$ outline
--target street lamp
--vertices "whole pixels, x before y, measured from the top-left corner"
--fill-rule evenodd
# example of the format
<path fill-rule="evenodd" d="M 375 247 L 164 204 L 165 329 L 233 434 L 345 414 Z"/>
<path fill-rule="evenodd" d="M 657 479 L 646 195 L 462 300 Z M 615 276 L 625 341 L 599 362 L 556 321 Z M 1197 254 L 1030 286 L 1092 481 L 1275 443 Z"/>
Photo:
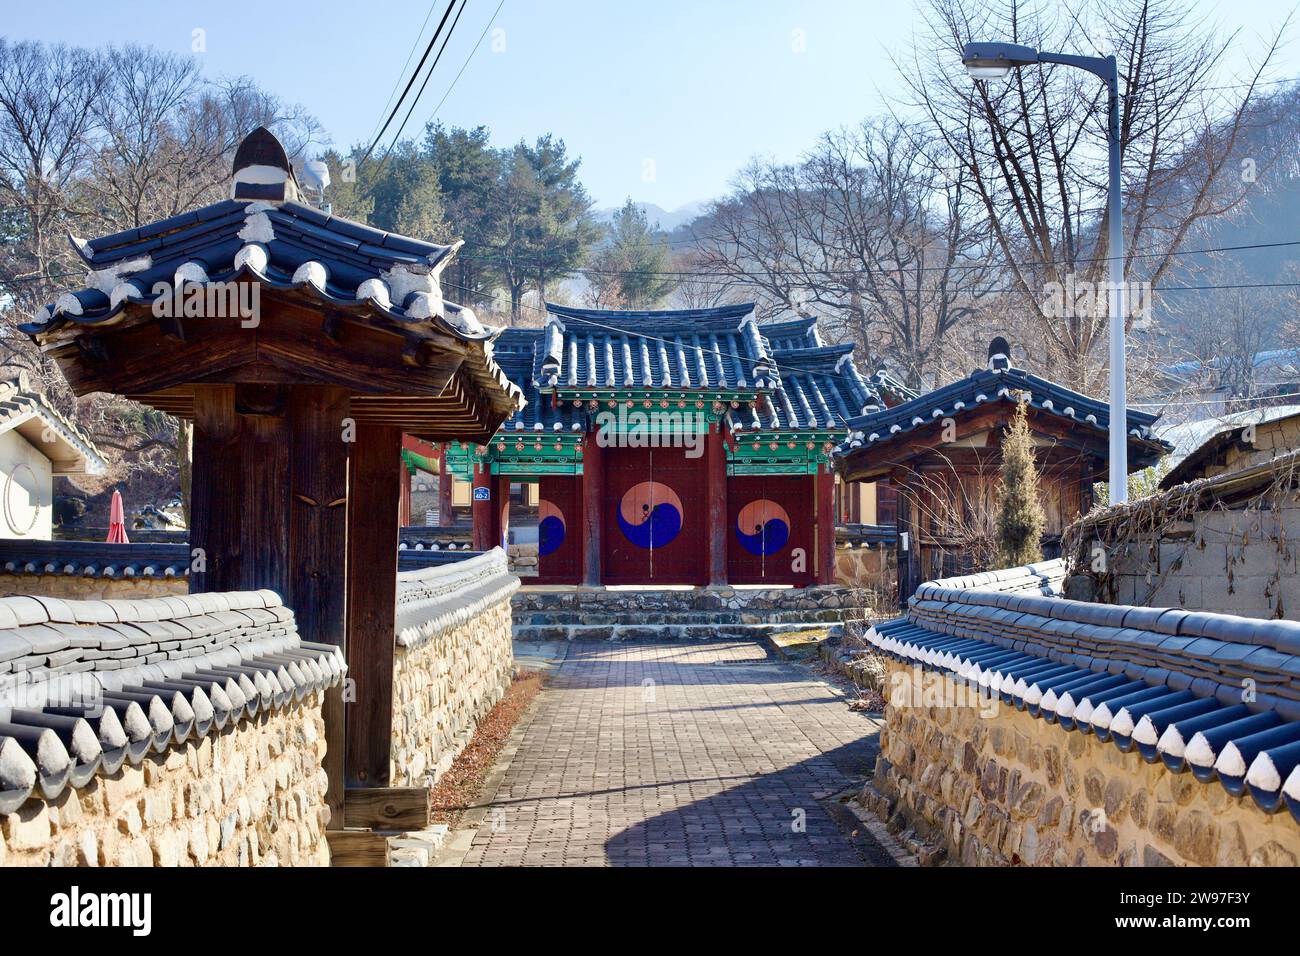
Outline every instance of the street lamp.
<path fill-rule="evenodd" d="M 1110 362 L 1109 483 L 1111 504 L 1127 501 L 1127 434 L 1125 333 L 1126 309 L 1120 154 L 1120 116 L 1117 61 L 1114 56 L 1091 57 L 1041 52 L 1031 47 L 1005 43 L 966 43 L 963 48 L 962 61 L 971 77 L 977 79 L 999 79 L 1007 76 L 1012 69 L 1036 63 L 1061 64 L 1082 69 L 1099 77 L 1107 86 L 1109 101 L 1108 131 L 1109 173 L 1108 200 L 1108 259 Z"/>

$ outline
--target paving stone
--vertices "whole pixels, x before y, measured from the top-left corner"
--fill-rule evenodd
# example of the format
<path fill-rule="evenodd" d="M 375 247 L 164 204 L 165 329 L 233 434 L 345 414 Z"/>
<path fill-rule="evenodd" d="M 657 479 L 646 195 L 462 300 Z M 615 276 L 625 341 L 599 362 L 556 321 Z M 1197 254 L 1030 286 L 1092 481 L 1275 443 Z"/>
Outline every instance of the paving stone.
<path fill-rule="evenodd" d="M 863 714 L 850 711 L 839 693 L 798 666 L 770 661 L 764 649 L 748 641 L 617 645 L 574 643 L 538 700 L 536 712 L 483 819 L 463 865 L 607 865 L 612 866 L 863 865 L 863 859 L 818 800 L 859 785 L 877 754 L 876 724 Z"/>

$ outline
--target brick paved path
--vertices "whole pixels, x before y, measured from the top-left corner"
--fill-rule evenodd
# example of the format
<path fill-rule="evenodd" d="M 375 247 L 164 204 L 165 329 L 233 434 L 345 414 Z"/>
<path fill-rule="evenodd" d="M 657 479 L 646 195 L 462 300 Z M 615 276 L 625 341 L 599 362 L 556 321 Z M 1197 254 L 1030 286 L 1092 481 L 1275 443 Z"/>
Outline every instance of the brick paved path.
<path fill-rule="evenodd" d="M 863 858 L 819 800 L 857 783 L 876 755 L 875 722 L 849 710 L 841 694 L 800 667 L 770 661 L 754 643 L 573 644 L 561 666 L 555 671 L 464 860 L 465 865 L 863 865 Z M 794 832 L 798 810 L 807 824 L 804 832 Z M 869 845 L 867 857 L 880 860 L 879 848 Z"/>

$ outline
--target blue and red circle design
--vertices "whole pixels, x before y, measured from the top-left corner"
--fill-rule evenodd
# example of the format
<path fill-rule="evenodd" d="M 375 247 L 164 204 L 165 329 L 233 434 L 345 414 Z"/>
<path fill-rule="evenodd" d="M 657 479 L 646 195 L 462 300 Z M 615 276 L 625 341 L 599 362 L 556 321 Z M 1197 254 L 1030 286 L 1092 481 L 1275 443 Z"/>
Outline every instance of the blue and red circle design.
<path fill-rule="evenodd" d="M 539 503 L 538 541 L 539 556 L 544 557 L 553 553 L 560 548 L 565 539 L 566 531 L 566 524 L 564 515 L 561 509 L 551 502 L 542 499 Z"/>
<path fill-rule="evenodd" d="M 681 531 L 684 511 L 680 498 L 670 487 L 658 482 L 648 481 L 636 484 L 627 490 L 621 499 L 617 514 L 618 524 L 627 540 L 638 547 L 647 548 L 662 548 L 675 539 Z"/>
<path fill-rule="evenodd" d="M 768 556 L 778 553 L 788 543 L 791 527 L 789 515 L 781 505 L 768 499 L 758 499 L 747 504 L 741 508 L 736 520 L 736 532 L 740 545 L 755 556 Z"/>

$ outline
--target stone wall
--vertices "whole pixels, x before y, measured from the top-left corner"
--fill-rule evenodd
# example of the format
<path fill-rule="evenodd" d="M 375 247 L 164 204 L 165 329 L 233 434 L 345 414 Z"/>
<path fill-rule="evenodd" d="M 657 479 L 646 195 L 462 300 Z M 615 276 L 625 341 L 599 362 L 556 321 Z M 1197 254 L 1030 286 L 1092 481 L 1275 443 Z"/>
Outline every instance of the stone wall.
<path fill-rule="evenodd" d="M 864 791 L 864 803 L 910 837 L 925 863 L 950 862 L 966 865 L 1262 865 L 1295 866 L 1300 858 L 1300 829 L 1288 813 L 1265 815 L 1250 798 L 1234 799 L 1217 783 L 1201 784 L 1190 773 L 1176 774 L 1090 735 L 1067 731 L 1006 705 L 974 702 L 955 707 L 969 691 L 937 672 L 925 672 L 923 699 L 892 696 L 874 778 Z M 889 687 L 910 686 L 915 679 L 910 664 L 887 660 Z"/>
<path fill-rule="evenodd" d="M 392 786 L 433 785 L 470 741 L 480 719 L 503 697 L 510 684 L 514 668 L 511 640 L 511 617 L 509 600 L 498 603 L 465 623 L 446 630 L 415 648 L 397 647 L 394 665 L 394 712 L 392 774 Z"/>
<path fill-rule="evenodd" d="M 536 577 L 539 572 L 539 561 L 538 544 L 534 542 L 523 544 L 510 544 L 508 548 L 509 570 L 520 577 Z"/>
<path fill-rule="evenodd" d="M 0 573 L 0 596 L 39 594 L 54 597 L 89 600 L 146 598 L 188 594 L 188 579 L 184 577 L 148 577 L 114 578 L 84 575 Z"/>
<path fill-rule="evenodd" d="M 896 556 L 893 548 L 851 546 L 838 543 L 835 554 L 835 580 L 837 584 L 852 588 L 869 590 L 883 596 L 896 597 L 897 582 L 896 573 Z"/>
<path fill-rule="evenodd" d="M 321 712 L 322 692 L 317 691 L 295 703 L 144 758 L 138 766 L 125 763 L 113 775 L 98 775 L 83 789 L 66 788 L 53 802 L 32 796 L 14 813 L 0 815 L 0 865 L 173 866 L 329 866 L 329 851 L 323 835 L 330 815 L 325 800 L 327 781 L 321 765 L 326 746 Z"/>
<path fill-rule="evenodd" d="M 466 746 L 483 716 L 505 695 L 514 674 L 511 598 L 519 586 L 519 579 L 508 573 L 506 554 L 498 548 L 460 563 L 399 574 L 399 603 L 394 668 L 391 786 L 433 785 Z"/>

